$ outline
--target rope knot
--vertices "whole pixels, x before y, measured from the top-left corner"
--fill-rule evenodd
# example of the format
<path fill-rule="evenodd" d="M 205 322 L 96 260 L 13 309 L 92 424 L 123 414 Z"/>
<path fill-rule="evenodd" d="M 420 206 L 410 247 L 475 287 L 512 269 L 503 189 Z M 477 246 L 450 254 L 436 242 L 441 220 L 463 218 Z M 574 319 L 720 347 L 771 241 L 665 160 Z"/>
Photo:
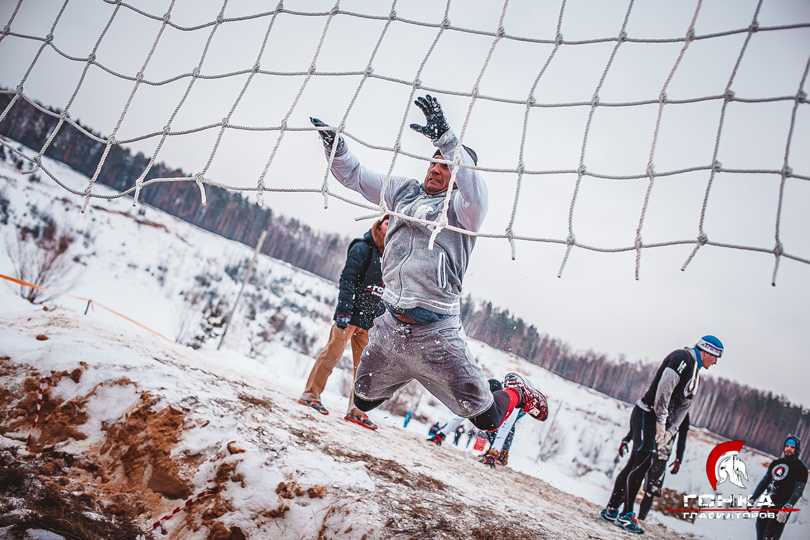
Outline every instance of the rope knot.
<path fill-rule="evenodd" d="M 334 16 L 340 13 L 340 9 L 339 9 L 338 5 L 334 5 L 330 11 L 330 16 Z"/>
<path fill-rule="evenodd" d="M 722 170 L 722 163 L 717 160 L 715 160 L 712 165 L 712 168 L 713 172 L 721 172 Z"/>
<path fill-rule="evenodd" d="M 798 102 L 807 102 L 807 94 L 805 91 L 801 90 L 797 93 L 797 98 L 796 98 Z"/>
<path fill-rule="evenodd" d="M 228 127 L 229 123 L 229 116 L 228 118 L 227 116 L 222 119 L 222 127 Z"/>
<path fill-rule="evenodd" d="M 287 121 L 285 118 L 281 123 L 280 127 L 281 131 L 286 131 L 287 129 Z"/>
<path fill-rule="evenodd" d="M 253 74 L 254 73 L 258 72 L 261 68 L 261 64 L 260 61 L 257 60 L 252 69 Z"/>
<path fill-rule="evenodd" d="M 114 136 L 112 136 L 108 138 L 107 143 L 109 146 L 120 144 Z"/>
<path fill-rule="evenodd" d="M 144 74 L 143 69 L 136 74 L 136 81 L 137 83 L 141 83 L 144 77 Z"/>
<path fill-rule="evenodd" d="M 724 94 L 724 99 L 726 102 L 730 102 L 734 100 L 735 96 L 735 94 L 732 90 L 728 89 Z"/>
<path fill-rule="evenodd" d="M 598 94 L 595 94 L 592 99 L 591 102 L 592 107 L 597 107 L 599 104 L 599 98 Z"/>
<path fill-rule="evenodd" d="M 776 244 L 774 248 L 773 252 L 776 257 L 781 257 L 784 253 L 782 242 L 777 240 Z"/>
<path fill-rule="evenodd" d="M 659 104 L 663 104 L 667 103 L 667 96 L 666 92 L 662 91 L 659 95 Z"/>
<path fill-rule="evenodd" d="M 391 12 L 389 14 L 389 20 L 393 21 L 396 20 L 397 16 L 397 14 L 396 10 L 392 8 Z"/>
<path fill-rule="evenodd" d="M 760 28 L 759 22 L 755 20 L 752 23 L 749 27 L 749 32 L 753 33 L 758 31 Z"/>
<path fill-rule="evenodd" d="M 584 164 L 580 166 L 577 171 L 579 175 L 585 175 L 586 173 L 586 167 Z"/>
<path fill-rule="evenodd" d="M 501 38 L 503 38 L 505 35 L 505 30 L 503 26 L 500 26 L 496 34 L 496 37 Z"/>
<path fill-rule="evenodd" d="M 704 246 L 708 243 L 708 239 L 705 233 L 701 233 L 697 238 L 697 242 L 700 246 Z"/>
<path fill-rule="evenodd" d="M 51 44 L 53 41 L 54 37 L 52 33 L 50 33 L 46 36 L 45 40 L 45 44 Z M 4 33 L 7 33 L 5 30 Z"/>
<path fill-rule="evenodd" d="M 479 90 L 479 88 L 477 84 L 473 87 L 471 94 L 473 98 L 477 99 Z"/>
<path fill-rule="evenodd" d="M 625 42 L 627 38 L 627 33 L 624 31 L 623 31 L 619 34 L 618 38 L 618 42 L 621 43 Z"/>
<path fill-rule="evenodd" d="M 782 170 L 782 175 L 786 178 L 791 177 L 793 172 L 792 168 L 787 165 L 785 165 Z"/>
<path fill-rule="evenodd" d="M 308 75 L 312 75 L 315 73 L 316 69 L 316 64 L 313 62 L 310 66 L 308 70 Z"/>
<path fill-rule="evenodd" d="M 413 83 L 414 90 L 415 89 L 420 89 L 422 84 L 422 83 L 421 79 L 417 78 L 416 78 Z"/>
<path fill-rule="evenodd" d="M 575 245 L 576 243 L 575 235 L 572 233 L 570 233 L 566 240 L 566 245 L 570 247 Z"/>
<path fill-rule="evenodd" d="M 166 135 L 170 132 L 170 126 L 171 125 L 167 124 L 163 127 L 162 132 L 165 136 Z"/>
<path fill-rule="evenodd" d="M 164 23 L 164 24 L 169 22 L 171 18 L 171 16 L 170 12 L 167 11 L 164 15 L 162 19 L 162 20 Z"/>
<path fill-rule="evenodd" d="M 365 72 L 365 76 L 368 77 L 372 76 L 374 72 L 373 68 L 370 65 L 366 68 Z"/>
<path fill-rule="evenodd" d="M 649 164 L 646 170 L 646 175 L 651 178 L 653 178 L 655 175 L 654 166 L 653 164 Z"/>
<path fill-rule="evenodd" d="M 555 42 L 554 40 L 555 45 L 561 45 L 563 42 L 563 34 L 558 32 L 555 37 Z"/>
<path fill-rule="evenodd" d="M 96 54 L 93 52 L 91 52 L 87 60 L 90 63 L 94 63 L 96 59 Z"/>
<path fill-rule="evenodd" d="M 529 107 L 533 107 L 536 105 L 536 101 L 534 96 L 532 94 L 527 100 L 527 104 Z"/>
<path fill-rule="evenodd" d="M 644 247 L 643 244 L 642 239 L 640 235 L 636 235 L 634 246 L 636 250 L 640 250 Z"/>
<path fill-rule="evenodd" d="M 687 43 L 693 41 L 695 38 L 695 33 L 694 28 L 690 28 L 686 35 L 686 39 Z"/>
<path fill-rule="evenodd" d="M 221 25 L 224 21 L 224 15 L 221 13 L 217 15 L 216 22 L 217 25 Z"/>
<path fill-rule="evenodd" d="M 441 28 L 446 29 L 450 27 L 450 22 L 449 18 L 446 17 L 442 22 Z"/>
<path fill-rule="evenodd" d="M 15 90 L 16 90 L 16 94 L 22 94 L 23 90 L 23 86 L 22 84 L 18 84 Z"/>
<path fill-rule="evenodd" d="M 198 77 L 200 73 L 200 69 L 199 66 L 196 66 L 192 72 L 192 76 L 196 78 L 197 77 Z"/>
<path fill-rule="evenodd" d="M 519 175 L 522 175 L 523 174 L 525 170 L 523 161 L 521 160 L 518 165 L 517 167 L 517 171 Z"/>
<path fill-rule="evenodd" d="M 394 145 L 393 149 L 396 155 L 397 154 L 401 152 L 401 144 L 399 141 Z"/>

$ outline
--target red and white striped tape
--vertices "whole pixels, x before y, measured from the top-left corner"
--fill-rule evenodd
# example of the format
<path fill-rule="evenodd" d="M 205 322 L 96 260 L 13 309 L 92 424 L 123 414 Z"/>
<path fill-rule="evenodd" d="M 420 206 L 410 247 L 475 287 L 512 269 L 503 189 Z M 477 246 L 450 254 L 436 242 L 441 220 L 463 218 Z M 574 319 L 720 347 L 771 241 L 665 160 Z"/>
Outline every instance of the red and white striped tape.
<path fill-rule="evenodd" d="M 187 508 L 193 503 L 207 495 L 214 493 L 215 489 L 209 489 L 205 490 L 190 498 L 181 506 L 176 507 L 172 512 L 164 516 L 158 520 L 154 522 L 151 528 L 153 530 L 159 526 L 162 522 L 167 520 L 174 516 L 174 515 Z"/>
<path fill-rule="evenodd" d="M 43 401 L 43 395 L 48 383 L 51 381 L 51 377 L 44 377 L 40 379 L 40 384 L 38 390 L 36 406 L 36 414 L 28 436 L 26 440 L 26 447 L 30 441 L 33 434 L 33 431 L 36 427 L 38 422 Z"/>

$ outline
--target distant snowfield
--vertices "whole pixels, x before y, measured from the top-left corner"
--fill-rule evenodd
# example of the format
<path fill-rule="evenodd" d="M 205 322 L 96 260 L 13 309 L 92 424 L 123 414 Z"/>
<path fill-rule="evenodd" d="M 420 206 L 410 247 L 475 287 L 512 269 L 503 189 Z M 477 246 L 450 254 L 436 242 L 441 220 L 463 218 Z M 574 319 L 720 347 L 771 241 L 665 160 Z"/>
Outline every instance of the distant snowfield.
<path fill-rule="evenodd" d="M 611 479 L 624 463 L 615 454 L 629 421 L 630 407 L 476 341 L 469 345 L 487 375 L 499 378 L 513 370 L 528 376 L 550 399 L 550 419 L 543 424 L 526 417 L 519 424 L 508 467 L 484 468 L 463 444 L 437 447 L 426 442 L 428 426 L 413 420 L 405 430 L 402 418 L 376 409 L 369 416 L 381 426 L 375 433 L 342 420 L 348 401 L 340 392 L 348 370 L 335 369 L 323 397 L 330 414 L 326 417 L 296 403 L 318 350 L 325 343 L 337 292 L 336 285 L 267 257 L 260 257 L 232 328 L 220 351 L 212 339 L 198 351 L 172 342 L 182 325 L 197 322 L 181 299 L 202 274 L 214 278 L 214 290 L 223 298 L 235 299 L 244 270 L 233 280 L 224 270 L 249 258 L 253 250 L 197 229 L 149 207 L 140 215 L 128 200 L 93 201 L 85 215 L 78 212 L 83 199 L 68 195 L 45 177 L 39 184 L 0 162 L 0 193 L 9 201 L 10 221 L 0 229 L 6 241 L 17 224 L 34 224 L 45 211 L 77 233 L 74 295 L 94 300 L 154 330 L 155 334 L 97 307 L 84 315 L 86 302 L 63 297 L 47 303 L 47 311 L 18 297 L 16 285 L 0 284 L 0 389 L 0 405 L 0 451 L 32 465 L 49 460 L 42 479 L 74 494 L 87 493 L 99 508 L 144 530 L 192 497 L 204 495 L 154 529 L 154 538 L 202 540 L 207 538 L 354 539 L 398 538 L 609 539 L 632 536 L 597 518 L 613 484 Z M 693 525 L 654 511 L 647 520 L 647 538 L 755 538 L 753 521 L 698 519 Z M 704 468 L 708 452 L 721 440 L 709 433 L 692 430 L 680 474 L 666 477 L 665 487 L 687 493 L 712 493 Z M 810 521 L 805 498 L 786 529 L 783 540 L 807 538 Z M 761 477 L 770 458 L 743 450 L 750 493 Z M 26 449 L 40 377 L 49 377 L 40 420 Z M 432 420 L 447 421 L 452 413 L 431 399 L 421 400 L 418 413 Z M 286 321 L 266 342 L 254 338 L 275 316 Z M 548 445 L 557 438 L 557 452 L 545 461 L 537 460 L 541 444 Z M 11 263 L 5 250 L 0 255 L 0 273 L 11 275 Z M 73 172 L 73 189 L 83 190 L 88 179 Z"/>

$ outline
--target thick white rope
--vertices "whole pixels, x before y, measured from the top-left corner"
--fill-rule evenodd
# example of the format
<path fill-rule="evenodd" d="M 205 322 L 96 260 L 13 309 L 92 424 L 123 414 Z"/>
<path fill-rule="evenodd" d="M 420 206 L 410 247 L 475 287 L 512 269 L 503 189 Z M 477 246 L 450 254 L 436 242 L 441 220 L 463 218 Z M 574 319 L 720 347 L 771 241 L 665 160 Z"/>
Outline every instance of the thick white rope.
<path fill-rule="evenodd" d="M 467 113 L 458 136 L 460 144 L 464 139 L 474 105 L 478 100 L 523 105 L 524 113 L 519 155 L 515 168 L 469 167 L 484 172 L 516 174 L 517 183 L 509 222 L 503 234 L 474 233 L 448 225 L 449 194 L 439 218 L 433 223 L 402 216 L 433 228 L 431 244 L 443 229 L 479 237 L 508 239 L 514 260 L 516 240 L 563 245 L 567 248 L 557 276 L 561 276 L 573 247 L 605 253 L 636 251 L 635 275 L 638 280 L 642 249 L 679 245 L 695 246 L 681 269 L 685 269 L 701 246 L 708 245 L 775 255 L 774 284 L 781 258 L 810 263 L 806 258 L 785 252 L 781 239 L 782 208 L 787 178 L 810 181 L 810 175 L 792 170 L 789 159 L 799 107 L 808 103 L 805 87 L 810 64 L 808 60 L 796 95 L 749 98 L 735 95 L 732 88 L 737 72 L 753 34 L 810 27 L 808 23 L 761 27 L 757 21 L 761 0 L 748 27 L 701 35 L 694 30 L 701 3 L 697 7 L 685 37 L 656 39 L 627 36 L 626 27 L 634 3 L 630 1 L 619 36 L 566 42 L 560 33 L 566 1 L 562 1 L 555 39 L 537 39 L 509 34 L 503 24 L 509 0 L 504 1 L 497 32 L 453 26 L 448 17 L 452 0 L 446 0 L 444 20 L 436 23 L 398 17 L 394 0 L 387 16 L 353 12 L 341 9 L 338 0 L 330 11 L 312 12 L 287 10 L 281 1 L 273 10 L 226 18 L 226 0 L 215 20 L 186 28 L 170 20 L 174 0 L 165 15 L 152 14 L 118 0 L 100 0 L 114 7 L 109 19 L 88 56 L 78 58 L 60 50 L 53 35 L 69 1 L 65 0 L 45 37 L 15 32 L 15 20 L 24 0 L 18 0 L 0 36 L 0 48 L 7 37 L 40 42 L 38 50 L 14 90 L 0 90 L 12 98 L 0 115 L 2 122 L 20 98 L 58 121 L 45 142 L 32 157 L 3 139 L 0 144 L 33 166 L 24 174 L 41 171 L 64 189 L 84 198 L 83 212 L 92 198 L 107 200 L 131 195 L 136 205 L 142 188 L 155 182 L 193 182 L 199 187 L 202 204 L 206 203 L 205 185 L 241 192 L 256 192 L 260 206 L 263 192 L 320 193 L 326 206 L 329 196 L 374 212 L 373 217 L 388 211 L 384 196 L 399 155 L 429 162 L 438 161 L 453 165 L 452 184 L 460 166 L 458 151 L 451 160 L 437 160 L 402 150 L 401 141 L 416 92 L 422 92 L 470 98 Z M 335 155 L 330 155 L 320 190 L 265 185 L 269 170 L 286 132 L 315 131 L 311 126 L 298 127 L 287 124 L 312 77 L 362 77 L 337 129 L 340 135 L 370 149 L 382 150 L 393 154 L 377 207 L 348 198 L 343 191 L 334 194 L 328 187 L 329 170 Z M 775 246 L 767 248 L 708 241 L 704 226 L 711 189 L 717 173 L 779 175 L 780 181 L 778 207 L 775 219 Z M 716 160 L 722 138 L 726 106 L 731 100 L 740 103 L 768 103 L 792 101 L 793 109 L 782 169 L 724 167 Z M 579 243 L 574 233 L 574 212 L 581 182 L 586 177 L 615 181 L 647 179 L 648 183 L 633 245 L 608 248 Z M 634 107 L 655 104 L 659 107 L 646 172 L 635 174 L 615 175 L 587 169 L 585 161 L 591 123 L 596 107 Z M 657 171 L 654 165 L 664 105 L 719 101 L 723 104 L 711 163 L 677 170 Z M 641 236 L 655 179 L 698 171 L 709 173 L 696 238 L 645 244 Z M 656 101 L 601 102 L 598 95 L 622 43 L 682 43 L 682 49 Z M 528 170 L 523 163 L 531 109 L 589 107 L 589 115 L 582 141 L 578 169 Z M 724 93 L 678 100 L 667 99 L 666 91 L 691 42 L 740 34 L 747 35 Z M 545 102 L 534 95 L 539 83 L 561 47 L 613 42 L 613 50 L 590 102 Z M 568 238 L 562 239 L 517 234 L 514 229 L 522 186 L 526 179 L 561 174 L 577 175 L 568 215 Z M 449 31 L 493 38 L 489 53 L 470 91 L 450 90 L 423 84 L 422 74 L 440 39 Z M 364 85 L 370 79 L 408 87 L 410 91 L 394 146 L 380 145 L 356 137 L 347 130 L 348 119 Z M 554 46 L 524 101 L 479 93 L 479 85 L 500 40 Z M 205 177 L 228 129 L 249 132 L 278 132 L 278 137 L 255 187 L 234 186 Z M 91 66 L 132 84 L 132 89 L 110 137 L 101 137 L 87 131 L 72 119 L 69 112 Z M 261 70 L 260 61 L 279 14 L 301 17 L 326 18 L 321 38 L 309 69 L 303 72 Z M 315 65 L 334 17 L 386 21 L 364 71 L 319 72 Z M 137 74 L 119 73 L 97 61 L 96 52 L 121 8 L 162 24 Z M 203 65 L 214 34 L 223 25 L 268 18 L 267 31 L 252 68 L 225 73 L 203 73 Z M 255 76 L 306 77 L 279 125 L 237 125 L 229 122 Z M 105 148 L 88 184 L 84 190 L 71 189 L 41 160 L 65 123 Z M 374 72 L 373 64 L 393 22 L 436 30 L 432 43 L 412 80 L 402 79 Z M 249 75 L 226 116 L 219 122 L 173 131 L 172 124 L 197 80 L 225 79 Z M 46 47 L 69 61 L 83 64 L 82 74 L 60 114 L 39 106 L 24 91 L 25 84 Z M 187 89 L 162 130 L 121 139 L 116 138 L 138 89 L 145 85 L 157 87 L 188 78 Z M 145 71 L 164 32 L 169 27 L 182 32 L 211 29 L 196 69 L 159 81 L 145 79 Z M 210 130 L 219 131 L 204 168 L 189 177 L 146 179 L 167 139 Z M 160 139 L 147 165 L 131 188 L 108 196 L 92 192 L 112 147 L 154 138 Z"/>

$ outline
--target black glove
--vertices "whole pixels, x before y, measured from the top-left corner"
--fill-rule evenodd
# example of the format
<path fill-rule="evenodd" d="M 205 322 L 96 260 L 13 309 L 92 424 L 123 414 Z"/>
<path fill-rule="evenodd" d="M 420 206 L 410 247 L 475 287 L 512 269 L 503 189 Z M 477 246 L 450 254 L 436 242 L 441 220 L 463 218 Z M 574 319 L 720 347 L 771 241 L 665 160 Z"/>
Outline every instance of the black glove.
<path fill-rule="evenodd" d="M 337 314 L 335 317 L 336 326 L 340 329 L 346 329 L 350 323 L 352 317 L 348 315 L 343 315 Z"/>
<path fill-rule="evenodd" d="M 422 111 L 426 118 L 426 125 L 411 124 L 410 128 L 426 136 L 434 141 L 439 139 L 449 128 L 441 107 L 438 101 L 429 94 L 424 97 L 420 97 L 414 102 Z"/>
<path fill-rule="evenodd" d="M 627 452 L 628 448 L 628 441 L 623 440 L 620 445 L 618 452 L 619 453 L 619 457 L 623 457 L 624 453 Z"/>
<path fill-rule="evenodd" d="M 318 132 L 327 151 L 331 152 L 333 146 L 337 137 L 337 149 L 336 154 L 340 154 L 343 152 L 345 145 L 343 137 L 337 135 L 335 130 L 319 130 Z M 312 124 L 318 127 L 329 127 L 329 126 L 317 118 L 309 117 Z"/>
<path fill-rule="evenodd" d="M 681 463 L 679 459 L 676 459 L 672 465 L 671 469 L 670 470 L 673 475 L 677 474 L 679 470 L 680 466 Z"/>

